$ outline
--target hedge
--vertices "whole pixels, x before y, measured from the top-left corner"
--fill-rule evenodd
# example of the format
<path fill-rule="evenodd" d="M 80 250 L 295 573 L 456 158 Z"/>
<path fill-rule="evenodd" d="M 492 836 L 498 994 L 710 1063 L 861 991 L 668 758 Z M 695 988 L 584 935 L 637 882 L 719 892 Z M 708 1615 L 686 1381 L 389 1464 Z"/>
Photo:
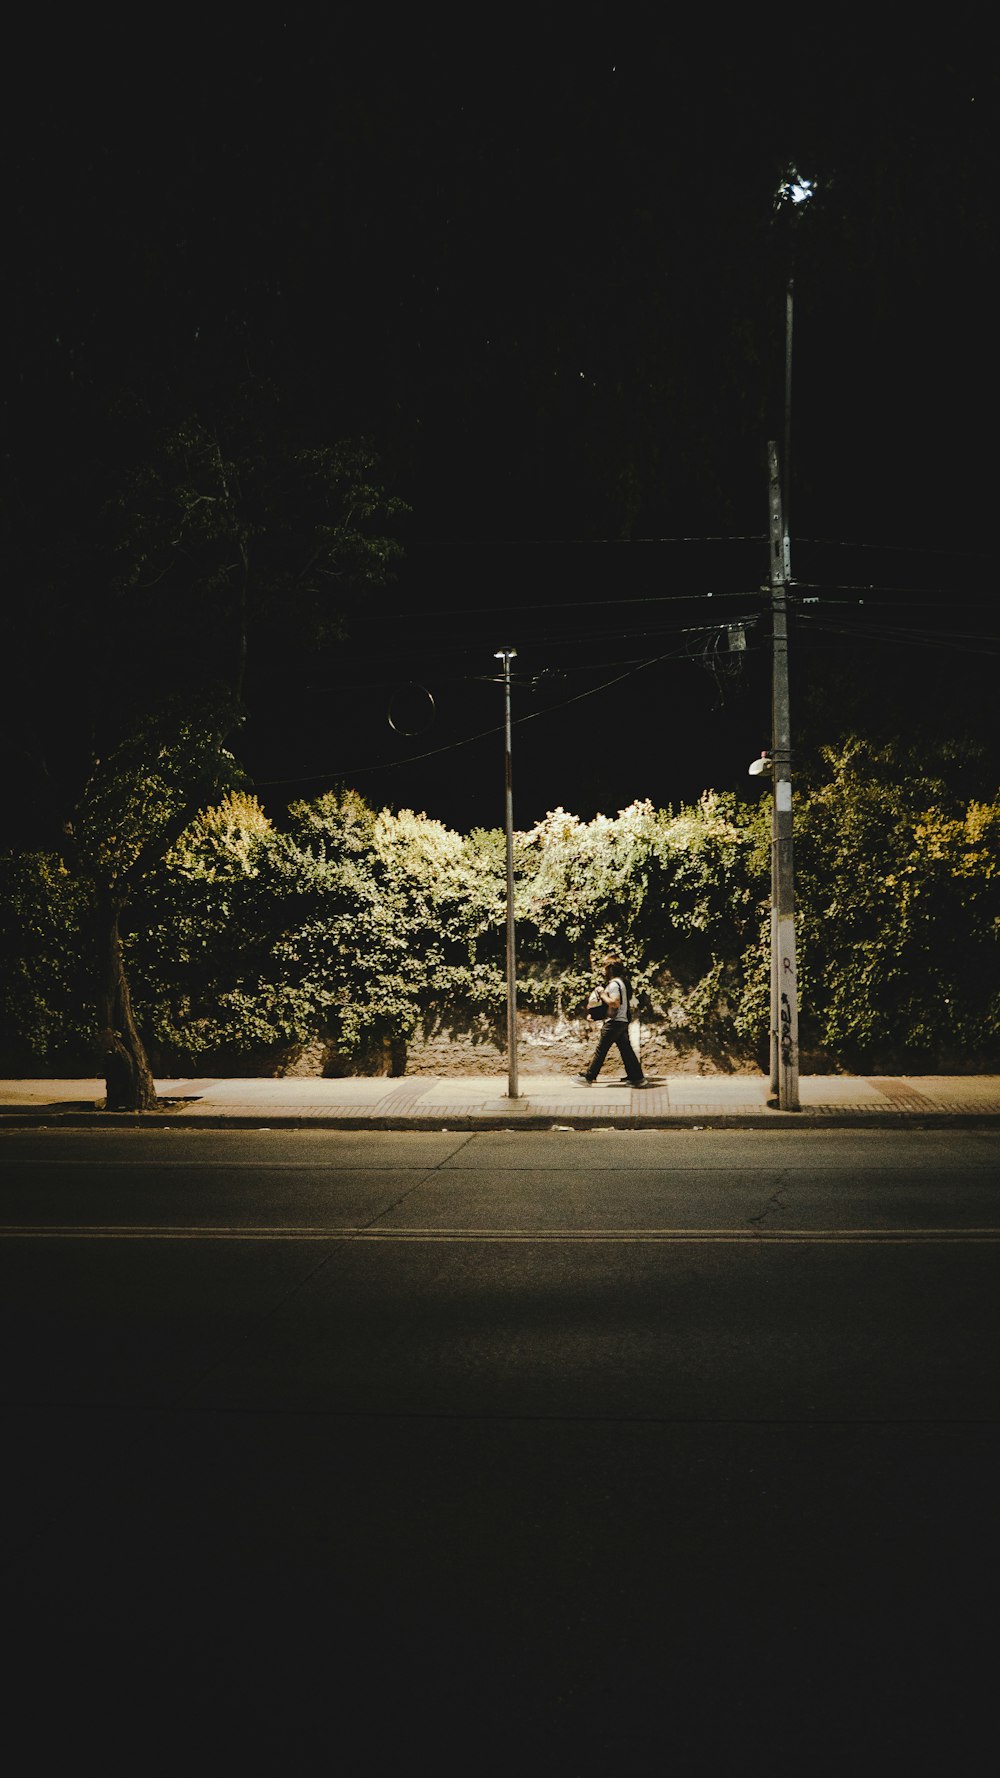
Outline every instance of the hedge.
<path fill-rule="evenodd" d="M 363 1067 L 373 1044 L 392 1044 L 400 1054 L 417 1032 L 437 1027 L 502 1029 L 504 1006 L 504 845 L 496 829 L 460 834 L 421 813 L 372 809 L 352 790 L 293 804 L 277 824 L 250 794 L 233 793 L 200 815 L 147 883 L 133 909 L 127 947 L 135 1007 L 152 1057 L 163 1072 L 253 1064 L 260 1069 L 295 1045 L 333 1040 L 345 1066 Z M 1000 801 L 960 800 L 940 777 L 853 741 L 825 750 L 796 803 L 796 864 L 804 1066 L 964 1065 L 1000 1054 Z M 613 945 L 628 959 L 642 1015 L 701 1052 L 767 1056 L 770 805 L 710 792 L 677 812 L 643 803 L 586 822 L 559 808 L 515 840 L 519 1001 L 529 1011 L 566 1015 L 578 1012 L 592 983 L 595 957 Z M 48 853 L 21 853 L 0 858 L 0 919 L 8 964 L 0 997 L 0 1042 L 9 1067 L 85 1060 L 92 1028 L 87 889 Z"/>

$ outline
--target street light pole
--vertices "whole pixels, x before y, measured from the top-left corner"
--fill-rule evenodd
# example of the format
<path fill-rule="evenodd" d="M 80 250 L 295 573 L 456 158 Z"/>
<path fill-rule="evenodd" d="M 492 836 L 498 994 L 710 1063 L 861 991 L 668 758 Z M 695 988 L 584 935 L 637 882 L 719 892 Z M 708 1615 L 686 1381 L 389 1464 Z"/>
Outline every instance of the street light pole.
<path fill-rule="evenodd" d="M 517 649 L 506 647 L 496 651 L 494 658 L 503 661 L 505 701 L 505 818 L 506 840 L 506 968 L 508 1096 L 512 1101 L 519 1097 L 518 1085 L 514 900 L 511 702 L 511 660 L 516 657 Z"/>
<path fill-rule="evenodd" d="M 793 166 L 789 166 L 775 194 L 775 208 L 786 215 L 786 258 L 783 452 L 781 461 L 784 525 L 789 537 L 791 533 L 792 384 L 794 297 L 794 245 L 798 226 L 817 190 L 816 180 L 804 176 Z"/>
<path fill-rule="evenodd" d="M 773 457 L 774 445 L 769 445 L 769 528 L 772 542 L 770 575 L 772 590 L 773 633 L 772 750 L 777 747 L 776 734 L 779 709 L 787 717 L 789 706 L 787 664 L 787 591 L 790 580 L 790 515 L 794 276 L 793 262 L 790 250 L 785 293 L 785 326 L 783 440 L 779 480 Z M 777 755 L 771 752 L 774 771 L 772 824 L 770 1001 L 771 1007 L 770 1069 L 771 1092 L 781 1104 L 780 1036 L 781 1032 L 780 945 L 778 926 L 778 778 Z M 780 538 L 781 559 L 779 579 L 776 549 Z M 783 669 L 779 671 L 779 651 L 783 657 Z M 781 602 L 780 614 L 774 599 Z"/>
<path fill-rule="evenodd" d="M 768 444 L 770 577 L 772 605 L 772 762 L 773 774 L 771 898 L 771 1025 L 770 1058 L 771 1088 L 782 1110 L 800 1110 L 797 972 L 794 903 L 793 832 L 788 655 L 788 601 L 791 578 L 790 513 L 792 443 L 792 383 L 794 299 L 794 234 L 796 223 L 815 194 L 817 184 L 790 165 L 775 195 L 775 207 L 788 213 L 787 264 L 785 287 L 783 450 L 780 468 L 776 442 Z"/>
<path fill-rule="evenodd" d="M 798 1002 L 794 897 L 791 745 L 788 663 L 788 595 L 790 578 L 790 541 L 783 509 L 777 446 L 772 440 L 768 445 L 770 573 L 772 604 L 772 753 L 773 777 L 772 836 L 771 987 L 771 1084 L 781 1110 L 799 1111 Z"/>
<path fill-rule="evenodd" d="M 785 367 L 784 390 L 784 423 L 782 465 L 783 518 L 785 533 L 791 537 L 791 515 L 790 511 L 792 444 L 791 436 L 792 422 L 792 391 L 794 271 L 790 260 L 785 293 Z"/>

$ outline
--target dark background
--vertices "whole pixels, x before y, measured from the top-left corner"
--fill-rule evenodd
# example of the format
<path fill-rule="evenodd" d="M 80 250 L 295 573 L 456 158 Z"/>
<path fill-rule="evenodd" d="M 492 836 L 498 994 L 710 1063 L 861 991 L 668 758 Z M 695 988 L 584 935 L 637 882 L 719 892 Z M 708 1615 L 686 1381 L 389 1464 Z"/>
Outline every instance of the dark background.
<path fill-rule="evenodd" d="M 309 20 L 140 22 L 123 32 L 90 21 L 20 27 L 9 61 L 5 496 L 9 525 L 10 610 L 33 597 L 35 556 L 87 522 L 99 476 L 127 468 L 156 428 L 222 400 L 242 376 L 269 378 L 304 435 L 371 439 L 389 488 L 410 503 L 396 583 L 350 609 L 344 645 L 289 677 L 253 684 L 240 753 L 269 810 L 345 778 L 377 803 L 416 807 L 460 826 L 503 821 L 501 736 L 463 743 L 503 719 L 492 652 L 508 640 L 517 648 L 515 816 L 522 827 L 561 804 L 587 817 L 643 797 L 673 805 L 711 786 L 757 796 L 746 765 L 769 741 L 766 440 L 782 437 L 784 291 L 795 233 L 795 371 L 791 519 L 799 608 L 792 664 L 793 712 L 801 754 L 843 729 L 943 738 L 966 728 L 982 746 L 976 789 L 997 788 L 993 683 L 999 632 L 991 583 L 994 63 L 977 33 L 885 37 L 754 25 L 742 41 L 710 20 L 700 37 L 653 9 L 541 6 L 522 16 L 424 9 L 417 18 L 350 4 Z M 806 214 L 775 210 L 774 191 L 792 162 L 819 183 Z M 745 654 L 731 651 L 727 625 L 747 619 Z M 84 742 L 68 697 L 63 746 Z M 82 576 L 75 599 L 100 598 Z"/>

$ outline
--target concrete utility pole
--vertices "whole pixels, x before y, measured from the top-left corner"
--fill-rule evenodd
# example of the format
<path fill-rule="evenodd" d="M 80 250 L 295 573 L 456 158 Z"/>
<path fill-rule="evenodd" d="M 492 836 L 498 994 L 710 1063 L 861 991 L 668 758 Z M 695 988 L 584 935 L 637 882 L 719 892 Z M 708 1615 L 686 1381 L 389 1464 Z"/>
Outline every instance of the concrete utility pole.
<path fill-rule="evenodd" d="M 794 273 L 790 266 L 787 277 L 785 299 L 784 429 L 783 450 L 781 461 L 783 472 L 782 496 L 783 500 L 783 521 L 786 538 L 790 539 L 791 531 L 792 391 L 794 306 Z"/>
<path fill-rule="evenodd" d="M 511 721 L 511 660 L 516 657 L 517 649 L 506 647 L 496 651 L 494 658 L 503 661 L 505 697 L 505 817 L 506 839 L 506 938 L 508 1097 L 513 1100 L 519 1098 L 517 1048 L 513 847 L 512 748 Z"/>
<path fill-rule="evenodd" d="M 773 441 L 768 445 L 770 577 L 773 625 L 772 757 L 773 771 L 771 950 L 771 1084 L 781 1110 L 799 1111 L 798 1010 L 794 898 L 792 785 L 788 661 L 788 597 L 791 574 L 789 533 L 783 507 L 777 447 Z"/>

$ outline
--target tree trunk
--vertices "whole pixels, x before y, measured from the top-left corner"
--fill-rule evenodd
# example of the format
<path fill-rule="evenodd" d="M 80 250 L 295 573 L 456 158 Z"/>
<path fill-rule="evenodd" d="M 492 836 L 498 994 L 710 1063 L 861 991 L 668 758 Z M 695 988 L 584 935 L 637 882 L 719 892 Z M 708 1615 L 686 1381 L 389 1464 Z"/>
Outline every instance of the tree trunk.
<path fill-rule="evenodd" d="M 107 894 L 98 898 L 99 966 L 100 970 L 99 1041 L 107 1089 L 106 1109 L 113 1111 L 139 1111 L 152 1109 L 158 1101 L 150 1066 L 135 1022 L 122 952 L 119 924 L 124 900 Z"/>

